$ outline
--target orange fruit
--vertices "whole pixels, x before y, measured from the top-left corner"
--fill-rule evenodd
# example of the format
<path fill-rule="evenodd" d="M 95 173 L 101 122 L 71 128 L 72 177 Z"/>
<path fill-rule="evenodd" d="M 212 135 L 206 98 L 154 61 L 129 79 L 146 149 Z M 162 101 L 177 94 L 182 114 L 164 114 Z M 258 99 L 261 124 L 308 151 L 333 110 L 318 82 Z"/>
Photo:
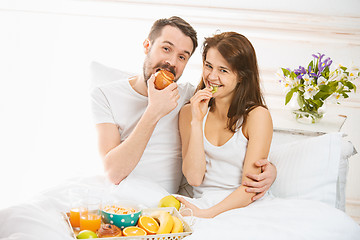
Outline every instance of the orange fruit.
<path fill-rule="evenodd" d="M 153 218 L 149 216 L 142 216 L 139 218 L 138 225 L 139 227 L 143 229 L 149 234 L 156 234 L 159 228 L 159 225 L 157 221 Z"/>
<path fill-rule="evenodd" d="M 161 70 L 155 73 L 155 83 L 154 81 L 155 86 L 158 90 L 162 90 L 163 89 L 169 85 L 174 81 L 174 77 L 173 73 L 170 72 L 166 70 Z"/>
<path fill-rule="evenodd" d="M 123 233 L 124 236 L 143 236 L 147 235 L 147 233 L 144 229 L 137 227 L 133 226 L 129 226 L 129 227 L 124 228 Z"/>

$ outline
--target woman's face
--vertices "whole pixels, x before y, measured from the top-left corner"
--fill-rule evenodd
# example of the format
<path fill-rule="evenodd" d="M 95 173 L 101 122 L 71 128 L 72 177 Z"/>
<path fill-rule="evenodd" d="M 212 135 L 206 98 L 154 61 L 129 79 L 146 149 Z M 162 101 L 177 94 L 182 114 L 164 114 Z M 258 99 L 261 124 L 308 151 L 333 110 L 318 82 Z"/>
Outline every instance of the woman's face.
<path fill-rule="evenodd" d="M 223 57 L 217 49 L 213 47 L 209 49 L 206 55 L 206 58 L 203 64 L 203 80 L 206 87 L 217 86 L 217 91 L 213 95 L 213 97 L 227 97 L 232 96 L 237 83 L 237 77 L 236 73 L 231 70 L 230 65 Z"/>

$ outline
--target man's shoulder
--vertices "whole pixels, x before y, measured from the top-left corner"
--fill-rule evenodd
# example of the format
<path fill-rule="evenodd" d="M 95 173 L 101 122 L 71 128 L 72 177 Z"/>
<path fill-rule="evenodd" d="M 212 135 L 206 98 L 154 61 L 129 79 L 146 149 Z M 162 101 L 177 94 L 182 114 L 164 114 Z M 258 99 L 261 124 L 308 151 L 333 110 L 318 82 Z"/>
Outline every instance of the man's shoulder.
<path fill-rule="evenodd" d="M 129 78 L 125 77 L 124 78 L 120 78 L 116 80 L 102 84 L 98 85 L 97 87 L 101 88 L 102 89 L 108 89 L 125 86 L 129 84 Z"/>
<path fill-rule="evenodd" d="M 185 83 L 179 83 L 178 86 L 180 92 L 186 92 L 192 95 L 193 94 L 195 90 L 195 85 L 194 87 L 191 83 L 187 82 Z"/>
<path fill-rule="evenodd" d="M 93 87 L 91 91 L 91 94 L 95 94 L 98 92 L 103 92 L 103 94 L 108 93 L 115 93 L 119 91 L 120 90 L 124 90 L 129 84 L 128 78 L 123 78 L 121 79 L 116 80 L 106 83 L 100 84 L 96 86 Z"/>

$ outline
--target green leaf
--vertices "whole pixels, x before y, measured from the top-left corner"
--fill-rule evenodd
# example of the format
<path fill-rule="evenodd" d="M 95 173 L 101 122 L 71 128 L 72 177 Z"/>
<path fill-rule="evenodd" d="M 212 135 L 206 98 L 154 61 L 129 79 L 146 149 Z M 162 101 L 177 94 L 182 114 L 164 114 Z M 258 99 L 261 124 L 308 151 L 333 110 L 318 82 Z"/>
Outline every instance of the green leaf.
<path fill-rule="evenodd" d="M 320 92 L 326 93 L 330 93 L 330 94 L 333 92 L 333 88 L 328 85 L 321 85 L 319 86 Z"/>
<path fill-rule="evenodd" d="M 318 60 L 317 58 L 316 63 L 314 68 L 314 72 L 317 73 L 319 71 L 318 66 Z"/>
<path fill-rule="evenodd" d="M 317 106 L 316 110 L 317 109 L 323 105 L 323 101 L 316 99 L 315 99 L 312 101 L 314 106 L 315 105 Z"/>
<path fill-rule="evenodd" d="M 349 97 L 346 93 L 342 93 L 342 95 L 345 97 L 343 98 L 348 98 Z"/>
<path fill-rule="evenodd" d="M 281 68 L 283 72 L 284 76 L 289 76 L 290 75 L 290 71 L 284 68 Z"/>
<path fill-rule="evenodd" d="M 329 78 L 330 71 L 329 67 L 326 67 L 321 74 L 321 75 L 327 79 Z"/>
<path fill-rule="evenodd" d="M 328 82 L 327 85 L 328 86 L 332 88 L 335 87 L 336 88 L 338 84 L 338 82 L 336 81 L 330 81 L 332 82 Z"/>
<path fill-rule="evenodd" d="M 302 95 L 300 94 L 298 94 L 298 96 L 297 100 L 298 104 L 300 107 L 300 108 L 304 108 L 303 107 L 305 103 L 305 102 Z"/>
<path fill-rule="evenodd" d="M 285 105 L 290 101 L 295 91 L 296 93 L 297 89 L 296 87 L 292 89 L 286 94 L 285 101 Z"/>
<path fill-rule="evenodd" d="M 320 101 L 320 99 L 324 100 L 328 98 L 332 93 L 319 91 L 314 97 L 314 100 Z"/>
<path fill-rule="evenodd" d="M 311 70 L 314 71 L 314 63 L 315 62 L 311 61 L 308 66 L 307 71 L 309 68 L 310 66 L 311 68 Z"/>
<path fill-rule="evenodd" d="M 347 68 L 343 66 L 339 67 L 344 71 L 348 70 L 347 69 Z"/>
<path fill-rule="evenodd" d="M 355 85 L 349 81 L 343 81 L 343 83 L 342 81 L 343 85 L 347 86 L 349 89 L 354 89 Z"/>

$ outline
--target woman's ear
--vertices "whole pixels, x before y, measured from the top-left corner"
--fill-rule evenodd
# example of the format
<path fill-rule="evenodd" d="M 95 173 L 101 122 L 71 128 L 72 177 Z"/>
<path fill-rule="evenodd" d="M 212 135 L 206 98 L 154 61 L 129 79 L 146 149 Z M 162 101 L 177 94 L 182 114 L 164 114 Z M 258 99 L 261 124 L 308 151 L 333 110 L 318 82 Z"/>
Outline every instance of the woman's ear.
<path fill-rule="evenodd" d="M 145 39 L 143 43 L 144 51 L 145 54 L 149 54 L 147 53 L 149 52 L 151 43 L 149 39 Z"/>

